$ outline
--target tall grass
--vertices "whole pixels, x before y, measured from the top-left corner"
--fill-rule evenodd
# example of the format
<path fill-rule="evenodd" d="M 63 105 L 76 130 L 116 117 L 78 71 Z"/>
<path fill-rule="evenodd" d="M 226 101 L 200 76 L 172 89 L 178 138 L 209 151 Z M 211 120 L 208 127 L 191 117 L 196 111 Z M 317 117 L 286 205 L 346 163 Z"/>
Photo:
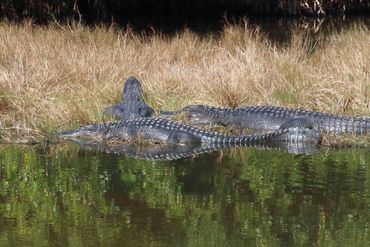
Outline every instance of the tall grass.
<path fill-rule="evenodd" d="M 351 30 L 338 34 L 333 34 L 317 44 L 314 50 L 306 40 L 305 36 L 298 33 L 294 35 L 290 45 L 283 47 L 274 46 L 265 39 L 263 33 L 251 29 L 248 25 L 227 26 L 218 38 L 210 37 L 200 37 L 189 31 L 185 31 L 170 38 L 156 34 L 152 36 L 136 35 L 129 30 L 121 31 L 110 28 L 100 27 L 90 28 L 78 25 L 34 27 L 30 22 L 15 26 L 3 22 L 0 26 L 0 139 L 4 142 L 39 140 L 49 133 L 81 124 L 103 121 L 101 113 L 104 108 L 120 100 L 123 81 L 132 74 L 142 81 L 147 100 L 153 107 L 171 110 L 197 103 L 234 107 L 245 105 L 266 104 L 290 106 L 341 114 L 362 115 L 370 115 L 370 31 L 364 26 L 355 26 Z"/>

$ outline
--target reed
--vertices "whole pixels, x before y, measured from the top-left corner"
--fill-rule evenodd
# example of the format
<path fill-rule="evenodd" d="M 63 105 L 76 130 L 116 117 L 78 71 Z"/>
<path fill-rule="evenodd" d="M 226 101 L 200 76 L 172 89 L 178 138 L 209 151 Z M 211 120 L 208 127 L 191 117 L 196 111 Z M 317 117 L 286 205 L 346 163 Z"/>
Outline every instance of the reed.
<path fill-rule="evenodd" d="M 149 36 L 135 34 L 129 29 L 122 31 L 113 28 L 99 27 L 90 28 L 76 24 L 69 26 L 52 25 L 40 27 L 29 22 L 18 25 L 0 23 L 0 138 L 2 142 L 24 142 L 37 141 L 55 131 L 70 128 L 83 124 L 103 121 L 102 112 L 104 108 L 120 100 L 123 81 L 132 74 L 142 81 L 147 101 L 155 108 L 171 110 L 197 103 L 234 107 L 245 105 L 266 104 L 303 108 L 340 114 L 359 115 L 370 115 L 370 34 L 366 27 L 358 25 L 345 32 L 329 35 L 313 48 L 305 39 L 305 35 L 298 32 L 294 35 L 289 45 L 282 47 L 270 43 L 263 33 L 251 28 L 247 25 L 227 26 L 217 39 L 211 36 L 201 37 L 187 30 L 172 37 L 156 34 Z"/>

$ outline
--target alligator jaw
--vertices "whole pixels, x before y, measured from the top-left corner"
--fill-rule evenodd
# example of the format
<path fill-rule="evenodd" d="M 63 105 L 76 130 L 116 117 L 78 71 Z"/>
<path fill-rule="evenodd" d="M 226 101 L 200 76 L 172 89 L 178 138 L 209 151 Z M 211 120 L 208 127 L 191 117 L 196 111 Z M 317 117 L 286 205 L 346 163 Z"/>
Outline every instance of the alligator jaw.
<path fill-rule="evenodd" d="M 187 120 L 193 124 L 197 125 L 201 124 L 205 124 L 209 123 L 209 120 L 205 118 L 203 118 L 197 114 L 192 113 L 192 114 L 187 115 L 186 118 Z"/>
<path fill-rule="evenodd" d="M 58 136 L 64 139 L 73 139 L 71 140 L 84 139 L 99 142 L 100 142 L 104 139 L 102 133 L 96 132 L 98 131 L 94 131 L 78 129 L 76 130 L 66 131 L 58 133 Z"/>

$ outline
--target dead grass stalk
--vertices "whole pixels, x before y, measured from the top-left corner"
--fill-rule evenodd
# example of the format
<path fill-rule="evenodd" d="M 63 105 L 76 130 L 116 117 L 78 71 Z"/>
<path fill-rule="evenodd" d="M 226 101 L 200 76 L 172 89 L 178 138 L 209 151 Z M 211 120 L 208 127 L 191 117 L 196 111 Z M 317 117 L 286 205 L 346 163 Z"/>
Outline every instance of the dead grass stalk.
<path fill-rule="evenodd" d="M 102 110 L 120 99 L 123 81 L 130 75 L 136 76 L 142 81 L 148 102 L 154 107 L 171 110 L 197 103 L 234 107 L 243 105 L 262 104 L 281 105 L 342 114 L 359 115 L 370 115 L 370 32 L 365 26 L 358 26 L 340 34 L 333 34 L 313 50 L 305 40 L 303 35 L 295 34 L 290 45 L 283 48 L 270 44 L 261 32 L 253 30 L 247 25 L 226 27 L 219 38 L 209 37 L 202 38 L 187 30 L 170 38 L 159 34 L 148 37 L 135 34 L 131 30 L 119 31 L 112 28 L 99 27 L 91 28 L 78 25 L 66 26 L 51 25 L 37 28 L 30 23 L 19 25 L 0 23 L 0 139 L 10 141 L 39 139 L 51 132 L 72 127 L 81 124 L 102 121 Z"/>

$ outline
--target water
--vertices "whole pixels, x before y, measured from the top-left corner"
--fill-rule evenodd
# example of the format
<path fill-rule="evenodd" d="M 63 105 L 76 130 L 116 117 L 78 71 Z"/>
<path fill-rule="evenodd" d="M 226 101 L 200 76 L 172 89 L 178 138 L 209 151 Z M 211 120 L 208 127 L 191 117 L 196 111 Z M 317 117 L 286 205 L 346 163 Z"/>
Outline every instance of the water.
<path fill-rule="evenodd" d="M 212 152 L 173 161 L 151 161 L 134 159 L 120 155 L 82 149 L 75 145 L 61 144 L 45 146 L 0 146 L 0 246 L 195 246 L 368 246 L 370 242 L 370 149 L 340 150 L 323 150 L 311 155 L 297 155 L 281 151 L 250 148 Z"/>

